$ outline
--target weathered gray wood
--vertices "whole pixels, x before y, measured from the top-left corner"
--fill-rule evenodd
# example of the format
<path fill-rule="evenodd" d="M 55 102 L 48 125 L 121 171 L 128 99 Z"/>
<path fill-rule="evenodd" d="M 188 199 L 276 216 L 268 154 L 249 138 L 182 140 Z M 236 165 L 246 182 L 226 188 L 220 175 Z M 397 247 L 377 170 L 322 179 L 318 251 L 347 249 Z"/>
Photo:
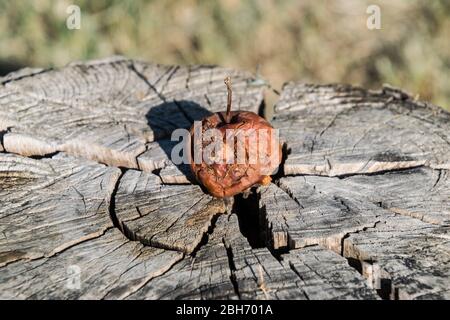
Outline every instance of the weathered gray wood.
<path fill-rule="evenodd" d="M 163 185 L 164 172 L 160 177 L 150 172 L 169 167 L 180 175 L 186 174 L 170 163 L 170 151 L 174 144 L 169 140 L 171 131 L 178 128 L 189 128 L 193 121 L 213 112 L 225 110 L 226 93 L 223 89 L 223 79 L 227 74 L 233 77 L 234 109 L 257 111 L 262 103 L 262 85 L 252 82 L 251 74 L 210 66 L 176 67 L 147 64 L 118 57 L 110 59 L 73 64 L 60 70 L 23 70 L 2 79 L 0 98 L 0 129 L 2 133 L 2 153 L 13 164 L 5 163 L 3 187 L 10 192 L 3 195 L 13 202 L 18 199 L 40 213 L 32 215 L 21 209 L 14 212 L 13 204 L 3 206 L 5 230 L 2 234 L 2 264 L 1 277 L 5 280 L 4 295 L 18 298 L 121 298 L 129 295 L 154 276 L 171 268 L 183 255 L 178 251 L 192 252 L 200 243 L 216 215 L 225 211 L 224 203 L 204 194 L 197 185 L 175 186 Z M 71 291 L 64 287 L 67 265 L 75 261 L 89 279 L 82 290 Z M 90 168 L 96 164 L 59 154 L 52 159 L 51 155 L 60 151 L 109 165 L 143 170 L 148 172 L 129 170 L 122 175 L 117 168 L 95 165 L 111 172 L 112 177 L 106 185 L 98 180 L 104 176 Z M 145 247 L 138 241 L 130 241 L 113 229 L 113 222 L 117 222 L 126 236 L 152 246 L 179 250 L 175 251 Z M 41 176 L 26 181 L 30 189 L 22 187 L 22 176 L 29 177 L 28 170 L 34 170 L 37 165 Z M 35 160 L 11 155 L 10 152 L 27 156 L 45 156 Z M 53 274 L 51 281 L 40 275 L 49 272 Z M 22 221 L 23 225 L 12 227 L 12 221 Z M 133 278 L 127 276 L 131 271 L 140 269 Z M 41 188 L 39 196 L 29 191 Z M 101 273 L 103 277 L 94 281 L 93 276 Z M 112 221 L 107 213 L 108 208 L 112 210 Z M 62 169 L 54 172 L 50 170 L 54 166 Z M 91 197 L 99 202 L 96 208 Z M 229 269 L 228 262 L 220 267 Z M 11 188 L 5 188 L 7 182 L 11 182 Z M 27 234 L 20 238 L 22 231 Z"/>
<path fill-rule="evenodd" d="M 174 146 L 180 142 L 176 141 L 172 141 L 169 139 L 161 139 L 156 142 L 148 143 L 146 147 L 146 151 L 137 158 L 139 169 L 148 172 L 160 171 L 158 174 L 164 184 L 191 184 L 195 179 L 188 164 L 175 165 L 171 160 L 171 151 Z"/>
<path fill-rule="evenodd" d="M 188 165 L 184 166 L 178 166 L 171 164 L 161 169 L 158 175 L 163 183 L 168 184 L 188 184 L 195 183 L 195 178 Z"/>
<path fill-rule="evenodd" d="M 138 242 L 129 241 L 118 229 L 110 229 L 101 236 L 81 243 L 61 252 L 57 255 L 29 261 L 21 260 L 10 264 L 0 269 L 0 299 L 122 299 L 137 290 L 146 283 L 167 271 L 177 262 L 182 259 L 182 253 L 174 251 L 168 251 L 144 246 Z"/>
<path fill-rule="evenodd" d="M 54 256 L 60 252 L 85 241 L 102 236 L 105 232 L 113 227 L 108 211 L 109 197 L 121 172 L 116 168 L 107 167 L 89 161 L 76 159 L 61 155 L 48 159 L 35 160 L 9 154 L 0 153 L 0 196 L 1 200 L 0 217 L 0 267 L 18 260 L 31 260 Z"/>
<path fill-rule="evenodd" d="M 337 252 L 341 252 L 341 240 L 348 233 L 371 227 L 379 220 L 379 216 L 383 213 L 383 209 L 369 202 L 355 198 L 347 198 L 335 193 L 320 188 L 312 183 L 308 183 L 307 177 L 296 177 L 290 179 L 282 178 L 280 182 L 282 188 L 272 185 L 261 189 L 261 200 L 260 205 L 272 244 L 275 249 L 284 248 L 301 248 L 309 245 L 320 244 Z"/>
<path fill-rule="evenodd" d="M 284 174 L 308 174 L 337 176 L 360 173 L 370 173 L 425 165 L 435 168 L 450 169 L 450 114 L 442 109 L 423 102 L 415 101 L 405 94 L 387 87 L 380 91 L 369 91 L 354 87 L 338 85 L 309 85 L 290 83 L 285 86 L 280 98 L 275 107 L 274 126 L 280 129 L 290 151 L 284 166 Z"/>
<path fill-rule="evenodd" d="M 5 299 L 80 298 L 99 299 L 105 296 L 119 298 L 169 269 L 174 263 L 182 258 L 182 253 L 147 247 L 137 242 L 129 241 L 121 232 L 114 228 L 108 212 L 111 195 L 120 173 L 118 169 L 71 157 L 60 154 L 48 159 L 35 160 L 15 155 L 0 153 L 0 195 L 2 203 L 0 212 L 0 298 Z"/>
<path fill-rule="evenodd" d="M 447 170 L 434 170 L 427 168 L 417 168 L 399 172 L 392 172 L 376 175 L 360 175 L 343 178 L 312 176 L 290 177 L 281 178 L 278 183 L 279 187 L 272 185 L 261 189 L 261 200 L 260 204 L 268 227 L 271 233 L 273 246 L 277 248 L 288 247 L 293 248 L 320 243 L 338 252 L 341 250 L 341 239 L 345 234 L 373 226 L 384 217 L 399 214 L 422 220 L 431 223 L 441 225 L 448 225 L 450 218 L 450 190 Z"/>
<path fill-rule="evenodd" d="M 410 173 L 390 173 L 373 176 L 356 176 L 345 179 L 311 176 L 281 178 L 279 187 L 272 185 L 261 191 L 261 204 L 273 247 L 301 248 L 313 244 L 320 244 L 348 258 L 354 259 L 364 267 L 363 272 L 374 288 L 381 290 L 383 282 L 392 282 L 391 297 L 406 299 L 423 297 L 447 299 L 450 288 L 449 273 L 450 250 L 448 232 L 448 217 L 450 210 L 450 198 L 444 194 L 442 198 L 437 198 L 431 194 L 428 198 L 420 198 L 420 189 L 417 198 L 402 197 L 401 192 L 395 200 L 395 209 L 389 208 L 391 201 L 377 203 L 385 195 L 376 189 L 384 181 L 388 186 L 396 185 L 394 191 L 403 185 L 402 190 L 407 191 L 410 183 L 422 178 L 430 169 L 412 169 Z M 422 184 L 424 188 L 433 183 L 435 179 Z M 431 219 L 435 224 L 422 222 Z"/>
<path fill-rule="evenodd" d="M 257 196 L 224 201 L 211 198 L 193 180 L 186 166 L 176 166 L 169 159 L 175 142 L 169 140 L 173 129 L 190 127 L 192 121 L 212 112 L 223 111 L 226 101 L 223 79 L 226 74 L 233 77 L 234 109 L 257 111 L 262 102 L 264 84 L 246 73 L 210 66 L 163 66 L 114 57 L 106 60 L 74 63 L 59 70 L 23 70 L 1 78 L 0 90 L 0 298 L 75 299 L 352 299 L 398 298 L 403 299 L 448 299 L 450 290 L 448 225 L 450 212 L 450 117 L 448 113 L 389 87 L 377 92 L 341 85 L 317 86 L 291 83 L 285 86 L 275 110 L 274 126 L 280 129 L 288 151 L 282 170 L 270 186 L 257 188 Z M 249 232 L 257 233 L 267 247 L 251 248 Z M 78 275 L 80 287 L 72 286 Z"/>
<path fill-rule="evenodd" d="M 278 261 L 267 248 L 257 249 L 252 249 L 244 237 L 235 230 L 239 228 L 236 214 L 219 216 L 215 227 L 206 244 L 196 253 L 195 258 L 187 257 L 177 264 L 169 271 L 149 282 L 128 298 L 137 299 L 290 299 L 374 299 L 378 298 L 374 290 L 370 289 L 368 285 L 361 275 L 347 264 L 345 259 L 331 252 L 318 247 L 296 250 L 284 256 L 282 261 Z"/>
<path fill-rule="evenodd" d="M 340 298 L 355 299 L 366 298 L 373 299 L 377 297 L 360 275 L 346 264 L 345 259 L 317 247 L 294 251 L 284 257 L 284 261 L 278 262 L 267 249 L 252 250 L 243 236 L 236 233 L 238 227 L 236 215 L 218 217 L 217 225 L 206 245 L 199 250 L 194 258 L 188 256 L 183 259 L 181 253 L 146 247 L 136 242 L 128 241 L 117 229 L 110 230 L 100 237 L 85 241 L 54 256 L 27 261 L 22 260 L 12 263 L 1 269 L 0 275 L 2 280 L 2 298 L 37 299 L 46 298 L 120 299 L 125 298 L 139 299 L 143 298 L 160 299 L 178 298 L 189 299 L 227 298 L 236 299 L 298 298 L 307 299 Z M 320 259 L 326 259 L 328 265 L 323 265 Z M 77 270 L 79 274 L 70 273 L 69 270 Z M 351 286 L 342 286 L 346 282 L 350 282 Z"/>
<path fill-rule="evenodd" d="M 160 169 L 164 168 L 172 164 L 170 152 L 177 143 L 178 142 L 172 141 L 169 139 L 161 139 L 154 142 L 148 143 L 146 147 L 146 151 L 137 157 L 138 167 L 139 169 L 147 172 L 151 172 Z"/>
<path fill-rule="evenodd" d="M 361 261 L 362 271 L 374 288 L 384 290 L 393 299 L 450 299 L 450 234 L 448 225 L 439 227 L 434 225 L 427 224 L 421 221 L 402 216 L 396 216 L 377 224 L 375 228 L 358 233 L 352 233 L 344 241 L 344 256 Z"/>
<path fill-rule="evenodd" d="M 317 247 L 310 247 L 292 251 L 282 256 L 281 262 L 273 256 L 267 248 L 251 249 L 245 239 L 240 235 L 234 232 L 230 232 L 223 241 L 232 254 L 235 280 L 241 299 L 373 299 L 378 298 L 376 294 L 356 271 L 350 267 L 345 259 L 327 250 Z M 329 264 L 330 260 L 334 262 L 332 268 Z M 349 282 L 353 285 L 343 285 Z"/>
<path fill-rule="evenodd" d="M 164 185 L 158 176 L 145 172 L 133 170 L 128 170 L 121 179 L 115 198 L 115 214 L 123 230 L 131 239 L 140 241 L 145 244 L 158 247 L 178 250 L 189 253 L 195 249 L 208 229 L 214 216 L 225 212 L 226 208 L 223 200 L 214 198 L 206 194 L 196 185 Z"/>
<path fill-rule="evenodd" d="M 144 154 L 138 162 L 137 157 L 147 151 L 147 144 L 164 137 L 169 137 L 172 130 L 182 127 L 190 127 L 192 121 L 212 112 L 223 111 L 226 105 L 226 93 L 223 89 L 223 78 L 227 75 L 233 76 L 234 109 L 257 111 L 262 102 L 262 94 L 263 86 L 252 83 L 250 74 L 233 70 L 210 66 L 200 66 L 184 67 L 148 64 L 119 57 L 108 59 L 86 63 L 77 63 L 62 69 L 31 73 L 26 76 L 15 75 L 10 77 L 10 81 L 5 81 L 0 96 L 0 130 L 9 129 L 4 138 L 4 146 L 7 151 L 27 156 L 34 155 L 44 155 L 59 151 L 93 160 L 110 165 L 151 170 L 163 166 L 165 162 L 155 162 Z"/>
<path fill-rule="evenodd" d="M 219 216 L 214 232 L 209 237 L 207 243 L 196 252 L 195 257 L 187 256 L 170 270 L 162 275 L 150 281 L 144 286 L 126 298 L 130 299 L 237 299 L 238 295 L 231 280 L 232 272 L 227 251 L 223 243 L 223 238 L 230 227 L 226 220 L 226 216 Z"/>
<path fill-rule="evenodd" d="M 32 76 L 47 71 L 46 69 L 40 68 L 29 68 L 27 67 L 10 73 L 2 77 L 0 77 L 0 83 L 3 85 L 9 82 L 17 80 L 23 78 Z"/>
<path fill-rule="evenodd" d="M 449 170 L 435 170 L 425 167 L 398 172 L 388 172 L 384 174 L 369 176 L 359 175 L 346 178 L 342 181 L 343 185 L 339 188 L 349 191 L 353 191 L 355 198 L 357 193 L 358 194 L 369 201 L 397 214 L 408 216 L 430 223 L 440 225 L 448 225 L 450 222 L 450 183 Z"/>
<path fill-rule="evenodd" d="M 340 254 L 361 266 L 363 274 L 372 286 L 384 297 L 408 299 L 415 298 L 448 298 L 450 283 L 447 272 L 449 256 L 447 230 L 450 219 L 450 185 L 448 169 L 450 157 L 450 115 L 431 105 L 413 100 L 402 92 L 389 88 L 374 92 L 346 86 L 318 86 L 288 84 L 276 106 L 274 125 L 279 128 L 289 150 L 284 166 L 284 174 L 294 176 L 283 177 L 270 186 L 260 188 L 260 209 L 270 245 L 276 248 L 293 249 L 319 244 Z"/>
<path fill-rule="evenodd" d="M 302 281 L 300 285 L 309 299 L 319 300 L 330 299 L 379 299 L 378 295 L 370 287 L 368 283 L 362 279 L 361 275 L 354 269 L 348 265 L 348 261 L 339 255 L 331 251 L 319 246 L 310 246 L 301 249 L 291 250 L 289 253 L 282 256 L 284 263 L 289 265 L 294 272 L 300 277 Z"/>

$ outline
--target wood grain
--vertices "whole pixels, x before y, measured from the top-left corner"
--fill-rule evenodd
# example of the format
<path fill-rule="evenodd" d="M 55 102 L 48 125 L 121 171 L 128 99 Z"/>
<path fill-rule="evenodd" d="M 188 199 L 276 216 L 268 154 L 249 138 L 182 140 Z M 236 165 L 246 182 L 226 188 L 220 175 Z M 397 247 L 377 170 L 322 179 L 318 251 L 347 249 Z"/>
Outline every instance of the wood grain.
<path fill-rule="evenodd" d="M 355 87 L 340 85 L 310 85 L 290 83 L 285 86 L 280 98 L 275 107 L 274 126 L 280 129 L 290 151 L 284 166 L 284 174 L 308 174 L 332 176 L 340 176 L 352 174 L 370 173 L 423 166 L 429 166 L 433 168 L 450 169 L 450 114 L 442 109 L 427 103 L 414 100 L 404 93 L 387 87 L 379 91 L 369 91 Z"/>
<path fill-rule="evenodd" d="M 172 130 L 190 127 L 193 121 L 226 108 L 226 94 L 223 79 L 227 74 L 233 78 L 234 110 L 263 111 L 265 82 L 246 72 L 212 66 L 166 66 L 116 57 L 101 60 L 73 63 L 61 69 L 23 69 L 0 78 L 0 299 L 381 299 L 450 299 L 450 244 L 449 240 L 450 204 L 450 114 L 439 108 L 412 98 L 400 90 L 389 87 L 374 91 L 345 85 L 312 85 L 291 82 L 285 85 L 276 106 L 272 124 L 279 129 L 287 150 L 281 169 L 268 186 L 260 187 L 243 196 L 222 200 L 211 197 L 197 184 L 186 165 L 175 164 L 169 159 L 177 141 L 171 141 Z"/>

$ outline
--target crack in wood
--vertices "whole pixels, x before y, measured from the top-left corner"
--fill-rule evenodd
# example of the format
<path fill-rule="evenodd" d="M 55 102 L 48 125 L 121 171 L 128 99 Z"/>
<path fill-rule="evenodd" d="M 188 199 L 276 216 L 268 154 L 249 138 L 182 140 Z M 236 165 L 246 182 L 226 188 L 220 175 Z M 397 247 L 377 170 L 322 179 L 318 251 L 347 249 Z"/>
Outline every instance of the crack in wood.
<path fill-rule="evenodd" d="M 114 226 L 115 227 L 119 229 L 125 236 L 131 240 L 135 240 L 129 238 L 129 235 L 127 235 L 123 227 L 122 223 L 120 223 L 116 215 L 115 209 L 116 201 L 116 196 L 119 185 L 122 178 L 126 171 L 125 169 L 121 169 L 120 171 L 120 175 L 119 175 L 114 183 L 114 187 L 111 191 L 108 198 L 110 202 L 107 202 L 108 206 L 108 212 L 111 220 Z"/>
<path fill-rule="evenodd" d="M 140 290 L 153 280 L 163 276 L 175 267 L 179 262 L 183 260 L 184 256 L 185 255 L 183 255 L 172 263 L 166 266 L 166 268 L 160 270 L 156 273 L 152 273 L 150 274 L 146 277 L 139 283 L 133 286 L 130 286 L 127 290 L 127 291 L 118 296 L 117 299 L 122 300 L 126 299 L 133 294 L 139 291 Z M 101 298 L 102 300 L 106 298 L 110 292 L 111 294 L 112 289 L 105 294 L 103 298 Z"/>
<path fill-rule="evenodd" d="M 17 72 L 13 72 L 2 78 L 2 80 L 0 83 L 4 86 L 9 83 L 11 82 L 20 80 L 26 78 L 33 77 L 37 75 L 41 75 L 42 74 L 53 70 L 52 68 L 42 69 L 31 69 L 27 68 L 26 67 L 25 72 L 21 71 L 25 69 L 23 69 Z"/>
<path fill-rule="evenodd" d="M 233 250 L 231 246 L 227 246 L 225 239 L 222 239 L 223 244 L 225 247 L 227 255 L 228 261 L 228 265 L 231 273 L 229 278 L 233 286 L 235 294 L 237 295 L 239 299 L 241 299 L 241 295 L 239 291 L 239 286 L 237 281 L 235 271 L 236 273 L 236 267 L 234 263 L 234 261 Z"/>
<path fill-rule="evenodd" d="M 147 86 L 164 102 L 166 102 L 167 101 L 164 95 L 158 90 L 156 88 L 153 84 L 150 83 L 146 76 L 137 70 L 134 63 L 130 63 L 132 64 L 129 64 L 129 69 L 135 73 L 142 81 L 144 81 Z"/>
<path fill-rule="evenodd" d="M 423 295 L 444 297 L 447 289 L 441 282 L 448 278 L 445 256 L 448 223 L 441 214 L 446 208 L 444 201 L 447 179 L 445 152 L 449 142 L 445 132 L 447 115 L 439 112 L 435 121 L 430 119 L 432 107 L 415 101 L 403 92 L 387 88 L 378 93 L 345 86 L 313 86 L 288 84 L 282 92 L 275 114 L 275 126 L 290 132 L 283 144 L 283 161 L 269 192 L 254 188 L 248 197 L 236 196 L 230 211 L 230 203 L 219 206 L 191 184 L 165 183 L 165 175 L 170 166 L 160 160 L 140 162 L 150 150 L 153 142 L 164 141 L 153 128 L 167 133 L 181 121 L 185 126 L 194 120 L 189 104 L 184 104 L 183 95 L 197 95 L 195 102 L 204 103 L 210 112 L 222 105 L 220 94 L 210 91 L 214 81 L 222 76 L 211 68 L 208 85 L 193 67 L 154 68 L 156 81 L 145 65 L 126 59 L 103 63 L 106 75 L 96 71 L 101 65 L 96 63 L 67 70 L 68 96 L 54 94 L 20 86 L 20 82 L 41 73 L 19 75 L 2 81 L 2 90 L 12 90 L 7 83 L 18 80 L 16 91 L 20 93 L 18 114 L 24 118 L 37 106 L 29 102 L 40 98 L 61 113 L 67 105 L 82 110 L 85 105 L 70 100 L 72 96 L 80 95 L 79 101 L 91 101 L 76 91 L 75 76 L 110 84 L 117 81 L 114 93 L 120 106 L 116 114 L 62 119 L 65 126 L 99 125 L 103 120 L 122 131 L 106 142 L 99 139 L 86 145 L 74 130 L 75 140 L 54 143 L 26 126 L 0 131 L 0 150 L 5 157 L 13 155 L 4 138 L 28 134 L 33 151 L 23 160 L 48 165 L 45 170 L 56 178 L 39 182 L 43 193 L 58 194 L 52 189 L 68 175 L 57 176 L 61 170 L 52 162 L 66 156 L 65 152 L 121 169 L 110 176 L 105 190 L 100 172 L 87 175 L 101 183 L 83 191 L 83 184 L 70 185 L 60 193 L 75 204 L 67 213 L 78 216 L 73 221 L 95 218 L 105 205 L 111 221 L 97 229 L 86 229 L 75 238 L 64 238 L 43 254 L 37 251 L 25 259 L 20 250 L 12 252 L 1 269 L 2 287 L 15 281 L 9 273 L 23 267 L 22 274 L 30 272 L 29 285 L 24 291 L 29 297 L 40 297 L 49 292 L 47 286 L 38 286 L 44 268 L 57 268 L 71 262 L 72 254 L 103 276 L 90 283 L 92 288 L 103 287 L 93 296 L 102 298 L 169 297 L 213 297 L 253 298 L 294 297 L 310 299 L 324 296 L 317 293 L 315 285 L 324 279 L 326 285 L 341 284 L 336 277 L 321 269 L 332 250 L 348 261 L 347 276 L 363 287 L 361 273 L 383 298 L 414 298 Z M 418 141 L 419 148 L 408 149 L 394 139 L 388 150 L 365 150 L 366 140 L 383 141 L 380 129 L 386 122 L 395 122 L 385 130 L 410 131 L 400 114 L 423 126 L 414 132 L 430 132 L 432 138 Z M 156 118 L 167 113 L 156 113 L 154 124 L 147 123 L 135 130 L 133 126 L 144 114 L 126 113 L 125 109 L 148 104 L 157 99 L 179 114 L 179 118 L 161 121 Z M 258 113 L 267 108 L 264 99 L 258 100 L 250 79 L 244 79 L 238 99 L 239 108 L 256 109 L 246 105 L 258 101 Z M 406 180 L 418 184 L 416 190 L 391 195 L 378 191 L 402 175 L 421 178 Z M 376 124 L 349 124 L 360 134 L 354 139 L 347 139 L 343 126 L 350 112 L 358 121 L 366 111 Z M 3 177 L 7 187 L 17 180 L 17 200 L 24 196 L 26 187 L 34 181 L 25 175 Z M 96 257 L 85 260 L 80 248 L 89 252 L 91 246 L 105 246 Z M 325 175 L 298 173 L 306 158 L 309 172 L 321 172 Z M 103 151 L 111 161 L 93 157 L 89 152 Z M 106 192 L 106 197 L 101 201 L 88 192 Z M 163 286 L 176 279 L 176 293 Z M 152 234 L 150 238 L 135 241 L 139 232 Z M 425 275 L 437 287 L 429 289 L 422 279 Z M 8 94 L 0 94 L 0 105 L 8 105 Z M 180 84 L 184 89 L 182 95 L 169 89 Z M 285 246 L 274 246 L 275 232 Z M 331 297 L 346 297 L 347 293 L 336 290 Z M 4 213 L 0 218 L 7 219 L 18 212 L 13 205 L 14 213 Z M 65 278 L 58 278 L 50 285 L 61 286 Z M 102 101 L 105 96 L 94 92 L 95 102 Z M 9 240 L 6 232 L 0 229 L 1 241 Z M 344 151 L 337 158 L 330 154 L 335 149 Z M 26 222 L 26 217 L 19 217 L 14 221 L 19 225 Z M 5 164 L 6 172 L 12 174 L 13 164 Z M 324 139 L 329 137 L 334 144 L 324 147 Z M 352 292 L 350 298 L 371 296 Z M 376 246 L 393 248 L 393 252 L 383 251 Z M 152 117 L 147 106 L 140 112 Z M 165 214 L 146 221 L 161 210 Z M 43 227 L 50 227 L 55 221 L 46 221 Z M 404 206 L 396 197 L 409 200 Z M 353 167 L 348 157 L 357 158 Z M 427 206 L 435 211 L 430 213 L 422 209 Z M 116 76 L 121 72 L 126 72 L 121 80 Z M 158 293 L 154 285 L 167 291 Z M 132 78 L 139 90 L 133 91 Z M 278 210 L 278 216 L 272 216 L 274 208 Z M 89 282 L 97 277 L 89 273 Z M 180 279 L 178 273 L 190 276 Z M 104 273 L 109 279 L 102 283 Z M 38 226 L 27 230 L 35 232 Z M 44 262 L 32 264 L 35 259 Z M 422 260 L 429 264 L 421 267 Z M 365 188 L 377 184 L 377 188 Z"/>

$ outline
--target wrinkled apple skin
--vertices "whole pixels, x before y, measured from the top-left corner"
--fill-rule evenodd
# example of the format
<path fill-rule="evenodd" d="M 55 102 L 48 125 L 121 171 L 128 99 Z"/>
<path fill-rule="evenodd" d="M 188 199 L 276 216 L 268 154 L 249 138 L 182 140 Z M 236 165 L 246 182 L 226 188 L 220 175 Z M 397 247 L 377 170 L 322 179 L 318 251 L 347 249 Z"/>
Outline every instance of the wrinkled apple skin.
<path fill-rule="evenodd" d="M 277 140 L 279 157 L 270 163 L 270 167 L 259 162 L 259 158 L 255 164 L 249 164 L 247 160 L 244 164 L 233 163 L 235 164 L 218 163 L 208 164 L 203 161 L 199 164 L 194 163 L 193 149 L 194 141 L 194 126 L 190 129 L 191 139 L 191 169 L 198 182 L 212 195 L 219 198 L 230 197 L 242 192 L 256 184 L 267 184 L 271 181 L 270 176 L 261 174 L 264 165 L 265 172 L 272 172 L 276 171 L 281 161 L 282 154 L 281 149 L 281 145 Z M 219 130 L 225 143 L 226 129 L 266 129 L 270 138 L 273 127 L 265 119 L 252 112 L 242 111 L 231 112 L 231 119 L 230 123 L 225 123 L 225 113 L 216 113 L 203 119 L 202 122 L 202 128 L 203 132 L 211 128 L 215 128 Z M 247 152 L 249 147 L 247 140 L 245 146 Z M 271 142 L 269 137 L 267 142 L 269 146 Z M 201 142 L 205 148 L 205 142 Z"/>

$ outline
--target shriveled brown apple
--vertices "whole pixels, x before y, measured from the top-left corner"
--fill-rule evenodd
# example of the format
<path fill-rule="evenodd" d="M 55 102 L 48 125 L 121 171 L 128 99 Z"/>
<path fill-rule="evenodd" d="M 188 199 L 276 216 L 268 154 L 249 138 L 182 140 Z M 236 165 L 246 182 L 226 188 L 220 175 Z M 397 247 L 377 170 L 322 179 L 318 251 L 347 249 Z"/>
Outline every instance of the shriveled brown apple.
<path fill-rule="evenodd" d="M 257 184 L 270 184 L 272 174 L 277 170 L 281 160 L 281 146 L 274 128 L 263 118 L 253 112 L 243 111 L 231 111 L 232 96 L 231 81 L 228 76 L 224 81 L 227 87 L 228 95 L 226 112 L 219 112 L 202 119 L 200 128 L 193 125 L 190 131 L 191 137 L 191 159 L 190 163 L 193 174 L 201 185 L 212 195 L 220 198 L 229 197 L 243 192 Z M 215 143 L 212 149 L 210 143 Z M 204 152 L 211 151 L 209 155 Z M 211 131 L 215 133 L 208 135 Z"/>

